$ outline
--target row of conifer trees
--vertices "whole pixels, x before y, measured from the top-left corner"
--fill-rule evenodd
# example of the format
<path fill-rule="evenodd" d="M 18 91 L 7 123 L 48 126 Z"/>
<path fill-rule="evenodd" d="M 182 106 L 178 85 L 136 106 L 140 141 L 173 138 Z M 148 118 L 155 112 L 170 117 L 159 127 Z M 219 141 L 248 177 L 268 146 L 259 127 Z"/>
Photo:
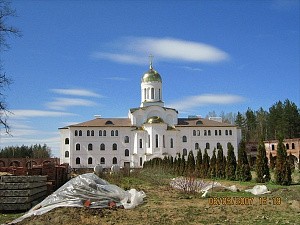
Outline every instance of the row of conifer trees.
<path fill-rule="evenodd" d="M 166 156 L 162 159 L 158 157 L 144 163 L 144 168 L 152 168 L 161 169 L 166 172 L 179 176 L 191 176 L 206 179 L 222 179 L 242 181 L 248 181 L 252 180 L 251 169 L 247 157 L 245 143 L 242 141 L 239 146 L 237 160 L 236 158 L 232 144 L 228 143 L 227 148 L 227 156 L 224 156 L 222 145 L 218 150 L 214 149 L 211 159 L 209 156 L 205 148 L 203 155 L 201 149 L 197 150 L 196 158 L 191 150 L 186 158 L 184 155 L 177 154 L 175 158 L 171 156 Z M 275 169 L 275 183 L 283 185 L 290 185 L 292 181 L 290 164 L 287 155 L 285 147 L 281 139 L 279 141 L 276 160 L 274 171 Z M 256 173 L 256 181 L 260 183 L 267 182 L 270 180 L 270 174 L 268 161 L 263 141 L 259 145 L 255 169 Z"/>

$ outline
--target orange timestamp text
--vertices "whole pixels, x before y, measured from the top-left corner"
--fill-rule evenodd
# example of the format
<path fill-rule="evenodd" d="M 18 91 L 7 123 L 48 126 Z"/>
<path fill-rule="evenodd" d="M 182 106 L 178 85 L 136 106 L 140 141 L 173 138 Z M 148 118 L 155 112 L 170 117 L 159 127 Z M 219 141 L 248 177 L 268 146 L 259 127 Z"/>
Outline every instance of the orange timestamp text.
<path fill-rule="evenodd" d="M 254 205 L 255 201 L 259 200 L 258 201 L 258 204 L 261 205 L 281 205 L 281 197 L 261 197 L 257 198 L 253 197 L 209 197 L 208 200 L 209 205 Z"/>

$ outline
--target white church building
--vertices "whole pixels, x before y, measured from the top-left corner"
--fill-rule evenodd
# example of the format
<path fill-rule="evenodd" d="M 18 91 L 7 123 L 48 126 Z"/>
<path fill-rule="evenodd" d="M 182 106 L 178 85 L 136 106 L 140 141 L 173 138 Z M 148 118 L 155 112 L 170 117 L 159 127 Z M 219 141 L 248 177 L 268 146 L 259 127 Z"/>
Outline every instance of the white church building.
<path fill-rule="evenodd" d="M 178 112 L 176 109 L 164 107 L 164 103 L 162 100 L 162 79 L 159 73 L 154 70 L 151 61 L 149 70 L 142 76 L 141 83 L 141 102 L 140 107 L 130 109 L 128 113 L 128 118 L 105 118 L 97 117 L 88 121 L 60 128 L 60 134 L 61 142 L 60 146 L 61 152 L 60 158 L 62 163 L 67 163 L 73 168 L 92 168 L 99 164 L 104 168 L 109 168 L 113 165 L 118 165 L 124 167 L 138 168 L 142 167 L 144 162 L 156 157 L 172 156 L 175 157 L 179 153 L 186 156 L 191 149 L 196 157 L 198 149 L 204 150 L 206 148 L 210 157 L 215 148 L 223 147 L 224 155 L 227 155 L 227 145 L 229 142 L 234 146 L 236 156 L 237 154 L 238 145 L 241 139 L 241 130 L 233 125 L 212 119 L 206 119 L 198 117 L 178 118 Z"/>

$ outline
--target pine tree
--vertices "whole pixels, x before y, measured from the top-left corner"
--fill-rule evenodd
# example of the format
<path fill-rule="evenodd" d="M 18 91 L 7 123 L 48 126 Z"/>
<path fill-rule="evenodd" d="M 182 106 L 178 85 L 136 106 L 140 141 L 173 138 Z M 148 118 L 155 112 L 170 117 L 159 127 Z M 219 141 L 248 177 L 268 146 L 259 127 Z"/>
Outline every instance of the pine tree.
<path fill-rule="evenodd" d="M 270 180 L 270 176 L 268 164 L 268 160 L 266 156 L 266 152 L 265 147 L 263 142 L 262 140 L 259 144 L 257 156 L 256 163 L 256 174 L 257 176 L 256 181 L 262 183 L 267 182 Z"/>
<path fill-rule="evenodd" d="M 188 155 L 187 164 L 186 172 L 188 176 L 193 176 L 195 173 L 195 160 L 194 156 L 193 151 L 190 151 Z"/>
<path fill-rule="evenodd" d="M 241 141 L 239 146 L 238 153 L 238 159 L 237 168 L 236 170 L 237 180 L 242 181 L 250 181 L 252 178 L 250 167 L 247 156 L 246 151 L 246 146 L 244 141 Z"/>
<path fill-rule="evenodd" d="M 201 177 L 201 167 L 203 162 L 201 161 L 203 161 L 202 158 L 202 154 L 201 149 L 199 149 L 196 156 L 196 175 L 197 177 Z"/>
<path fill-rule="evenodd" d="M 291 171 L 290 164 L 287 157 L 287 153 L 285 147 L 283 143 L 283 138 L 279 138 L 279 140 L 277 148 L 276 167 L 275 172 L 275 181 L 277 184 L 284 185 L 290 185 L 292 181 L 291 175 Z"/>
<path fill-rule="evenodd" d="M 209 172 L 210 170 L 210 159 L 207 152 L 207 149 L 205 149 L 204 152 L 202 165 L 201 169 L 203 176 L 203 178 L 209 178 L 210 176 Z"/>
<path fill-rule="evenodd" d="M 212 159 L 211 157 L 210 164 L 210 174 L 211 178 L 214 178 L 212 179 L 216 178 L 216 159 L 217 161 L 216 156 L 216 149 L 214 149 L 213 152 Z"/>
<path fill-rule="evenodd" d="M 269 155 L 270 166 L 270 170 L 274 170 L 275 166 L 275 159 L 272 154 L 271 151 Z"/>
<path fill-rule="evenodd" d="M 218 150 L 216 164 L 216 177 L 221 179 L 225 178 L 225 173 L 224 160 L 223 149 L 221 145 Z"/>
<path fill-rule="evenodd" d="M 231 143 L 228 143 L 227 149 L 228 147 L 227 156 L 226 173 L 226 179 L 231 180 L 235 180 L 236 176 L 235 177 L 236 169 L 236 164 L 237 166 L 236 158 L 234 152 L 234 148 Z"/>
<path fill-rule="evenodd" d="M 292 172 L 294 172 L 295 168 L 295 163 L 293 159 L 293 156 L 290 151 L 288 158 L 289 163 L 291 171 Z"/>

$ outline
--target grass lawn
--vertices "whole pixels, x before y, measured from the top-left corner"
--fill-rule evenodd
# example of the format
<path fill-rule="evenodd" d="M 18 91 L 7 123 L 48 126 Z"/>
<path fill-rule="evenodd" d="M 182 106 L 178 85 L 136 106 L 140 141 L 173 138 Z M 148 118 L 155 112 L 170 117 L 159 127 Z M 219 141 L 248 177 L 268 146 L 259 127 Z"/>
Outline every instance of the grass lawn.
<path fill-rule="evenodd" d="M 126 189 L 134 188 L 138 190 L 143 190 L 147 196 L 144 200 L 143 204 L 131 210 L 119 209 L 100 209 L 78 208 L 57 208 L 45 214 L 26 219 L 18 224 L 26 224 L 30 225 L 37 224 L 64 224 L 73 225 L 84 224 L 88 225 L 101 224 L 201 224 L 268 224 L 299 224 L 300 218 L 300 183 L 289 186 L 282 186 L 276 185 L 271 182 L 266 184 L 271 193 L 260 196 L 256 196 L 249 193 L 244 192 L 245 189 L 251 188 L 257 183 L 253 182 L 243 182 L 219 180 L 217 181 L 227 186 L 236 185 L 240 190 L 240 192 L 233 192 L 222 189 L 216 189 L 209 193 L 209 198 L 202 198 L 200 193 L 193 194 L 180 191 L 171 188 L 169 184 L 172 175 L 164 174 L 159 171 L 150 170 L 137 172 L 128 177 L 121 176 L 108 176 L 104 177 L 110 182 Z M 0 223 L 8 222 L 21 215 L 19 214 L 0 214 Z"/>

